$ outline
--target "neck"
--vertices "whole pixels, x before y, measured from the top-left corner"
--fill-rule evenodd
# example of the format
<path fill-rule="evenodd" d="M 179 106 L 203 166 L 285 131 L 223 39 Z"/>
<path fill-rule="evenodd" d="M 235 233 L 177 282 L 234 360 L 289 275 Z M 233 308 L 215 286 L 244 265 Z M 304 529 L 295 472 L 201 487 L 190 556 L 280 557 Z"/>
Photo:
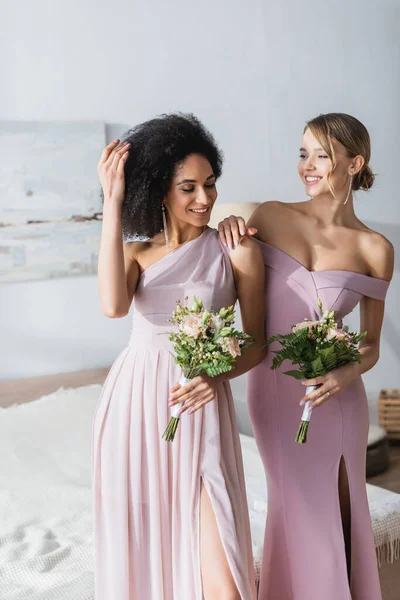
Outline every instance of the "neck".
<path fill-rule="evenodd" d="M 353 198 L 353 193 L 351 192 L 346 204 L 344 204 L 346 197 L 344 199 L 340 196 L 335 198 L 331 193 L 323 193 L 312 198 L 309 206 L 310 214 L 319 221 L 318 222 L 325 226 L 334 224 L 339 225 L 343 225 L 353 218 L 355 217 Z"/>
<path fill-rule="evenodd" d="M 179 222 L 174 219 L 171 221 L 168 216 L 166 220 L 167 235 L 165 235 L 166 243 L 169 249 L 173 249 L 181 245 L 198 237 L 206 230 L 206 226 L 198 227 L 183 222 Z"/>

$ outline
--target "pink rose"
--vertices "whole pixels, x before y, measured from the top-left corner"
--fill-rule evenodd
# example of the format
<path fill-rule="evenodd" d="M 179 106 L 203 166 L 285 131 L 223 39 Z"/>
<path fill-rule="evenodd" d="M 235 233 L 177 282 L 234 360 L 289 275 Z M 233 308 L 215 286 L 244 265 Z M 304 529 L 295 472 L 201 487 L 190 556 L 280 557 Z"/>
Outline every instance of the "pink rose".
<path fill-rule="evenodd" d="M 330 340 L 334 338 L 340 340 L 348 341 L 352 338 L 351 337 L 348 333 L 344 331 L 339 329 L 329 328 L 327 332 L 327 334 L 326 339 Z"/>
<path fill-rule="evenodd" d="M 230 337 L 226 337 L 225 339 L 224 337 L 224 344 L 226 349 L 231 355 L 234 358 L 241 355 L 241 352 L 239 343 L 237 339 L 235 338 Z"/>
<path fill-rule="evenodd" d="M 312 327 L 320 325 L 320 321 L 310 321 L 306 320 L 304 321 L 299 323 L 292 327 L 292 332 L 295 333 L 305 328 L 312 328 Z"/>
<path fill-rule="evenodd" d="M 202 320 L 201 315 L 191 314 L 185 316 L 183 321 L 180 326 L 181 331 L 188 336 L 194 338 L 198 338 L 202 331 Z"/>

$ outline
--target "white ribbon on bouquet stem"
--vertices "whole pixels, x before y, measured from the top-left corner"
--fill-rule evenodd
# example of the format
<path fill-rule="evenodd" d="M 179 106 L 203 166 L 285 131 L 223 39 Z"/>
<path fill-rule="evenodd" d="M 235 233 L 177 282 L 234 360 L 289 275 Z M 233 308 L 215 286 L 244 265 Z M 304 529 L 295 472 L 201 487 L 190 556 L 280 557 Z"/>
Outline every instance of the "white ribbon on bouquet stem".
<path fill-rule="evenodd" d="M 174 405 L 171 410 L 172 410 L 172 417 L 176 418 L 180 418 L 181 415 L 178 414 L 180 409 L 184 406 L 184 402 L 180 402 L 180 403 Z M 179 378 L 179 382 L 178 382 L 181 387 L 185 385 L 191 381 L 192 380 L 187 378 L 183 375 Z"/>
<path fill-rule="evenodd" d="M 312 400 L 308 400 L 305 404 L 301 420 L 302 421 L 310 422 L 311 417 L 313 409 L 310 406 L 312 402 Z M 307 396 L 320 387 L 319 385 L 313 385 L 311 386 L 307 386 L 306 389 L 305 395 Z"/>

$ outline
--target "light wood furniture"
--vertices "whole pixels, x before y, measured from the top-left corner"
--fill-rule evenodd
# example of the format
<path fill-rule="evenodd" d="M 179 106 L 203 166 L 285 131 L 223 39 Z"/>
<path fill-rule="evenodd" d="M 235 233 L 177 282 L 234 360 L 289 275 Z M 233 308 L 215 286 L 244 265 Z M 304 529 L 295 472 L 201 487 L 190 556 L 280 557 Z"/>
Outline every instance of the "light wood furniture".
<path fill-rule="evenodd" d="M 386 431 L 389 439 L 394 440 L 400 440 L 400 389 L 383 389 L 381 392 L 378 405 L 379 407 L 379 423 Z"/>
<path fill-rule="evenodd" d="M 97 369 L 85 370 L 76 372 L 62 373 L 51 375 L 30 378 L 9 380 L 0 380 L 0 407 L 4 408 L 13 404 L 20 404 L 32 401 L 51 393 L 62 387 L 67 388 L 73 388 L 93 384 L 103 384 L 110 368 L 99 368 Z"/>

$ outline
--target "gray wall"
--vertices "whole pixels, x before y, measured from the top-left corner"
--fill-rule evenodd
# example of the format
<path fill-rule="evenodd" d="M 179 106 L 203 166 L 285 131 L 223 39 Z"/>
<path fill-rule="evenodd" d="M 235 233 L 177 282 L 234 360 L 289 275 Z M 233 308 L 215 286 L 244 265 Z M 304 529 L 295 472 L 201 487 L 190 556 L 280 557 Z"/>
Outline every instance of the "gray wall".
<path fill-rule="evenodd" d="M 219 188 L 221 201 L 302 200 L 304 192 L 296 173 L 297 152 L 305 120 L 322 111 L 348 111 L 362 120 L 370 130 L 373 144 L 372 168 L 378 175 L 376 187 L 367 195 L 360 193 L 356 205 L 360 217 L 398 243 L 400 222 L 398 187 L 400 99 L 399 65 L 400 51 L 400 6 L 397 0 L 349 0 L 272 3 L 261 0 L 206 0 L 194 3 L 181 0 L 96 1 L 92 0 L 60 2 L 22 0 L 17 3 L 5 1 L 0 46 L 2 85 L 0 113 L 2 119 L 33 120 L 99 120 L 107 122 L 109 139 L 121 133 L 125 127 L 163 112 L 178 110 L 195 112 L 209 126 L 225 151 L 226 167 Z M 129 338 L 130 318 L 110 322 L 100 315 L 95 277 L 5 285 L 0 289 L 0 315 L 1 347 L 0 378 L 18 377 L 108 365 Z M 396 309 L 399 288 L 396 280 L 388 298 L 380 364 L 365 379 L 372 399 L 383 386 L 399 386 L 398 363 L 400 345 Z"/>

